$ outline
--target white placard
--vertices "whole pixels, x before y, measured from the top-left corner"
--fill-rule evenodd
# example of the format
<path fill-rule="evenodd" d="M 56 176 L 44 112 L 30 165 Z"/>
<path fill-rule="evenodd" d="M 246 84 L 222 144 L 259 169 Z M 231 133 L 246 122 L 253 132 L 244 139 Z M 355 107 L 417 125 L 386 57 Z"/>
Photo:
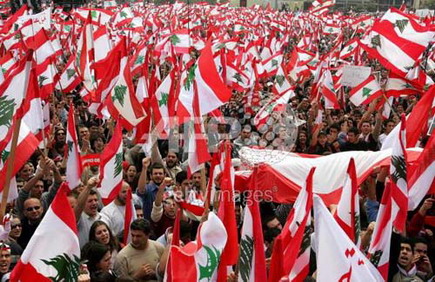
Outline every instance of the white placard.
<path fill-rule="evenodd" d="M 371 67 L 361 66 L 345 65 L 343 69 L 343 73 L 341 81 L 342 86 L 347 86 L 354 87 L 358 85 L 368 78 L 371 73 Z"/>

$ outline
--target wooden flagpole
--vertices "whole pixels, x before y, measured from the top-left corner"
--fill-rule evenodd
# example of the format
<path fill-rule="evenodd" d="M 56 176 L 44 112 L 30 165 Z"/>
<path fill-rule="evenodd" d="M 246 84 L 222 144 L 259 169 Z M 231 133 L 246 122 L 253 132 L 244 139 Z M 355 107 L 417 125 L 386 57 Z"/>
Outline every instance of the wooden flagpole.
<path fill-rule="evenodd" d="M 15 121 L 16 122 L 12 138 L 11 150 L 8 158 L 8 162 L 6 170 L 6 180 L 3 189 L 2 194 L 3 192 L 2 197 L 0 209 L 0 220 L 2 219 L 5 214 L 9 191 L 12 175 L 16 149 L 21 125 L 21 118 L 20 118 Z"/>

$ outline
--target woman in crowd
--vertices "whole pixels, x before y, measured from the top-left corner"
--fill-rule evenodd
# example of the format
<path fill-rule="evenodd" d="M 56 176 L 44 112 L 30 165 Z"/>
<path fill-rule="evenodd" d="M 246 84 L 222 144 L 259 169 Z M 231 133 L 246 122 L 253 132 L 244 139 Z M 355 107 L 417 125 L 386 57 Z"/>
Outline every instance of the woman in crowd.
<path fill-rule="evenodd" d="M 95 222 L 94 222 L 91 227 L 90 229 L 89 240 L 90 241 L 98 242 L 106 246 L 110 249 L 112 257 L 112 266 L 118 252 L 121 248 L 121 246 L 118 241 L 116 237 L 112 234 L 112 232 L 109 227 L 105 222 L 99 220 Z"/>
<path fill-rule="evenodd" d="M 81 254 L 82 261 L 86 262 L 90 276 L 91 282 L 111 282 L 116 280 L 116 276 L 111 269 L 112 265 L 111 261 L 112 259 L 112 254 L 109 246 L 95 241 L 91 241 L 83 246 Z"/>

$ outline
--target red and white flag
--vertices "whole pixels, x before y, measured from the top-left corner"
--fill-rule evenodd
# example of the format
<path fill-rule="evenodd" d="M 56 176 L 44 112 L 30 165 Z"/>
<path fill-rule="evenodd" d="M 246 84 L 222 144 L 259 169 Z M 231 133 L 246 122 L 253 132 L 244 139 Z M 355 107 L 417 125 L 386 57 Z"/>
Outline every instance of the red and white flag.
<path fill-rule="evenodd" d="M 66 155 L 67 159 L 67 163 L 66 180 L 71 190 L 75 189 L 80 184 L 82 173 L 82 165 L 76 129 L 75 118 L 75 112 L 73 104 L 70 104 L 70 109 L 68 114 L 67 131 L 66 141 L 67 145 Z"/>
<path fill-rule="evenodd" d="M 376 268 L 366 257 L 340 227 L 326 207 L 320 197 L 314 195 L 314 214 L 315 236 L 317 247 L 316 252 L 317 274 L 317 281 L 321 282 L 326 281 L 373 281 L 380 282 L 384 280 Z"/>
<path fill-rule="evenodd" d="M 74 213 L 67 199 L 67 191 L 69 190 L 64 182 L 34 234 L 31 238 L 18 263 L 12 271 L 10 281 L 77 281 L 79 275 L 80 259 L 80 251 L 77 227 Z"/>
<path fill-rule="evenodd" d="M 360 218 L 359 199 L 357 179 L 356 173 L 355 162 L 353 158 L 351 158 L 348 166 L 346 178 L 344 183 L 341 197 L 337 207 L 336 214 L 335 212 L 334 217 L 343 230 L 354 243 L 359 247 L 360 239 Z"/>
<path fill-rule="evenodd" d="M 133 202 L 131 187 L 127 190 L 126 206 L 125 207 L 124 226 L 123 241 L 124 245 L 126 245 L 131 242 L 131 237 L 130 226 L 133 221 L 137 218 L 135 206 L 134 208 L 134 200 Z"/>
<path fill-rule="evenodd" d="M 355 105 L 358 106 L 362 104 L 368 104 L 375 99 L 382 95 L 382 90 L 379 85 L 379 84 L 376 80 L 376 78 L 372 75 L 371 74 L 368 78 L 357 86 L 352 89 L 349 94 L 351 102 Z"/>
<path fill-rule="evenodd" d="M 311 210 L 313 202 L 313 176 L 316 168 L 312 167 L 306 178 L 306 183 L 300 192 L 298 197 L 295 202 L 294 206 L 288 217 L 287 221 L 281 233 L 275 241 L 281 241 L 274 246 L 271 263 L 271 267 L 269 277 L 270 282 L 278 281 L 285 276 L 291 281 L 303 281 L 309 272 L 310 249 L 311 241 Z"/>
<path fill-rule="evenodd" d="M 423 199 L 426 194 L 433 193 L 435 192 L 435 155 L 434 157 L 435 149 L 435 134 L 431 134 L 431 135 L 422 153 L 418 159 L 415 165 L 409 168 L 409 180 L 408 185 L 409 189 L 409 193 L 408 210 L 415 210 Z"/>
<path fill-rule="evenodd" d="M 184 281 L 188 282 L 205 281 L 217 281 L 217 271 L 222 252 L 226 244 L 228 237 L 225 227 L 221 220 L 213 213 L 209 213 L 208 220 L 203 223 L 198 230 L 197 240 L 189 243 L 182 248 L 177 246 L 172 245 L 170 251 L 171 260 L 178 263 L 171 265 L 171 275 L 167 275 L 164 277 L 171 277 L 171 280 L 165 280 L 168 281 Z"/>
<path fill-rule="evenodd" d="M 258 201 L 255 197 L 254 191 L 250 191 L 248 195 L 243 222 L 243 226 L 241 232 L 240 244 L 239 270 L 239 281 L 248 282 L 266 282 L 267 280 L 266 264 L 265 257 L 263 236 L 259 206 Z"/>
<path fill-rule="evenodd" d="M 407 171 L 406 143 L 406 119 L 404 114 L 402 114 L 401 121 L 401 126 L 398 138 L 396 140 L 393 144 L 391 159 L 390 169 L 391 187 L 392 191 L 391 191 L 393 200 L 392 202 L 393 216 L 395 220 L 393 224 L 396 229 L 402 232 L 405 228 L 408 208 L 408 180 Z"/>
<path fill-rule="evenodd" d="M 123 159 L 122 136 L 122 131 L 120 122 L 118 122 L 116 126 L 113 134 L 111 139 L 107 145 L 105 149 L 101 155 L 100 162 L 100 175 L 99 192 L 101 196 L 103 203 L 106 205 L 113 201 L 118 194 L 122 186 L 123 178 L 123 172 L 122 165 Z"/>
<path fill-rule="evenodd" d="M 391 182 L 387 181 L 385 184 L 385 188 L 383 194 L 380 204 L 376 220 L 376 223 L 372 238 L 368 252 L 368 256 L 370 260 L 375 266 L 381 274 L 385 281 L 388 279 L 388 273 L 390 252 L 391 236 L 393 229 L 392 207 L 391 186 Z"/>

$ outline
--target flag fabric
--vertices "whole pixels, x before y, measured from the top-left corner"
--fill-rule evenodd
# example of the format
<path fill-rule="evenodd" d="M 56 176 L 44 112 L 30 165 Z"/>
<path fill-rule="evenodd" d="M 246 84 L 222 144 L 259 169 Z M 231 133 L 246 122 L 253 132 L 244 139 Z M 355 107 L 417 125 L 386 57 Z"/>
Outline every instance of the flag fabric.
<path fill-rule="evenodd" d="M 171 246 L 170 253 L 171 260 L 177 263 L 171 267 L 172 272 L 171 275 L 173 281 L 184 281 L 188 282 L 205 281 L 217 281 L 217 271 L 222 252 L 226 244 L 228 237 L 225 227 L 221 220 L 213 213 L 209 213 L 208 220 L 201 224 L 198 230 L 197 240 L 189 243 L 185 247 Z"/>
<path fill-rule="evenodd" d="M 222 79 L 217 70 L 216 65 L 213 59 L 213 53 L 211 47 L 211 40 L 209 40 L 202 51 L 197 63 L 190 68 L 181 87 L 179 95 L 179 101 L 177 111 L 177 116 L 182 120 L 187 117 L 195 116 L 193 107 L 197 104 L 199 117 L 207 114 L 227 102 L 228 102 L 231 97 L 232 93 L 223 82 Z M 194 102 L 192 92 L 196 92 L 198 103 Z"/>
<path fill-rule="evenodd" d="M 218 216 L 222 221 L 226 229 L 226 233 L 228 234 L 228 239 L 222 254 L 218 272 L 218 281 L 226 281 L 227 275 L 227 266 L 236 265 L 238 260 L 238 235 L 235 211 L 234 194 L 234 169 L 231 162 L 231 154 L 232 150 L 230 142 L 225 142 L 221 144 L 221 167 L 222 171 L 221 184 L 220 204 L 219 205 Z"/>
<path fill-rule="evenodd" d="M 306 177 L 306 183 L 304 187 L 300 192 L 288 217 L 287 221 L 280 234 L 277 238 L 280 242 L 274 247 L 271 262 L 271 268 L 269 272 L 269 282 L 280 281 L 284 276 L 291 281 L 303 281 L 309 272 L 309 267 L 311 238 L 311 212 L 313 196 L 312 186 L 313 184 L 313 176 L 316 170 L 313 166 Z"/>
<path fill-rule="evenodd" d="M 77 281 L 79 275 L 80 259 L 80 251 L 77 227 L 74 213 L 67 199 L 67 191 L 69 190 L 64 182 L 31 239 L 12 272 L 10 277 L 10 281 Z M 59 238 L 54 241 L 53 238 Z"/>
<path fill-rule="evenodd" d="M 260 127 L 266 124 L 271 116 L 273 112 L 283 112 L 286 110 L 286 106 L 288 103 L 288 101 L 296 94 L 292 91 L 287 91 L 282 95 L 278 97 L 274 97 L 261 108 L 257 113 L 254 118 L 254 125 L 258 127 Z"/>
<path fill-rule="evenodd" d="M 388 273 L 390 252 L 391 236 L 393 229 L 392 207 L 391 186 L 391 182 L 387 180 L 380 204 L 376 220 L 376 224 L 372 236 L 368 252 L 368 256 L 370 260 L 378 270 L 386 282 L 388 278 Z"/>
<path fill-rule="evenodd" d="M 113 201 L 118 194 L 122 186 L 123 178 L 123 171 L 122 167 L 123 157 L 122 131 L 120 121 L 116 125 L 114 132 L 111 139 L 107 145 L 100 158 L 100 175 L 99 192 L 101 196 L 103 203 L 106 205 Z"/>
<path fill-rule="evenodd" d="M 400 131 L 398 137 L 393 145 L 391 158 L 390 173 L 392 189 L 393 207 L 393 217 L 395 217 L 394 226 L 396 229 L 402 232 L 405 228 L 408 208 L 408 180 L 407 171 L 406 143 L 406 119 L 404 114 L 402 114 Z"/>
<path fill-rule="evenodd" d="M 343 230 L 354 243 L 358 246 L 360 245 L 360 218 L 359 199 L 355 162 L 353 158 L 351 158 L 349 164 L 346 177 L 344 183 L 341 197 L 337 207 L 336 214 L 335 212 L 334 217 Z"/>
<path fill-rule="evenodd" d="M 374 23 L 371 30 L 361 41 L 361 46 L 371 57 L 375 58 L 385 67 L 401 77 L 405 77 L 408 72 L 416 63 L 425 50 L 428 44 L 434 39 L 435 33 L 430 26 L 424 26 L 419 23 L 409 14 L 404 13 L 395 8 L 392 8 L 386 12 L 382 18 Z"/>
<path fill-rule="evenodd" d="M 339 226 L 324 204 L 320 197 L 314 195 L 314 217 L 316 248 L 317 276 L 316 281 L 374 281 L 379 282 L 384 281 L 380 273 Z"/>
<path fill-rule="evenodd" d="M 124 226 L 123 242 L 125 246 L 126 245 L 131 242 L 131 238 L 130 225 L 137 217 L 136 212 L 136 208 L 135 210 L 132 194 L 131 187 L 130 187 L 127 192 L 126 205 L 125 209 Z"/>
<path fill-rule="evenodd" d="M 435 149 L 435 134 L 431 134 L 431 135 L 422 153 L 414 166 L 409 169 L 410 172 L 408 185 L 409 187 L 409 193 L 408 210 L 415 210 L 423 199 L 426 194 L 433 193 L 435 192 L 435 155 L 434 157 Z"/>
<path fill-rule="evenodd" d="M 66 138 L 67 148 L 66 153 L 67 163 L 66 180 L 71 190 L 75 189 L 80 184 L 82 172 L 82 164 L 77 135 L 76 129 L 75 116 L 75 110 L 73 105 L 71 102 L 70 109 L 68 115 L 67 130 L 67 134 Z"/>
<path fill-rule="evenodd" d="M 76 56 L 75 54 L 72 54 L 65 67 L 60 77 L 58 84 L 55 85 L 56 89 L 60 90 L 64 93 L 68 93 L 75 89 L 82 81 L 81 77 L 77 74 L 74 64 Z"/>
<path fill-rule="evenodd" d="M 357 86 L 352 89 L 349 94 L 350 98 L 350 100 L 354 105 L 358 106 L 362 104 L 368 104 L 375 99 L 382 95 L 382 90 L 379 85 L 379 84 L 376 80 L 376 78 L 372 75 L 371 74 L 368 78 Z"/>
<path fill-rule="evenodd" d="M 266 263 L 265 258 L 263 235 L 261 221 L 258 199 L 256 199 L 254 191 L 250 191 L 247 198 L 247 204 L 244 211 L 245 211 L 240 239 L 240 247 L 239 254 L 240 252 L 239 263 L 239 282 L 263 282 L 267 281 Z"/>

